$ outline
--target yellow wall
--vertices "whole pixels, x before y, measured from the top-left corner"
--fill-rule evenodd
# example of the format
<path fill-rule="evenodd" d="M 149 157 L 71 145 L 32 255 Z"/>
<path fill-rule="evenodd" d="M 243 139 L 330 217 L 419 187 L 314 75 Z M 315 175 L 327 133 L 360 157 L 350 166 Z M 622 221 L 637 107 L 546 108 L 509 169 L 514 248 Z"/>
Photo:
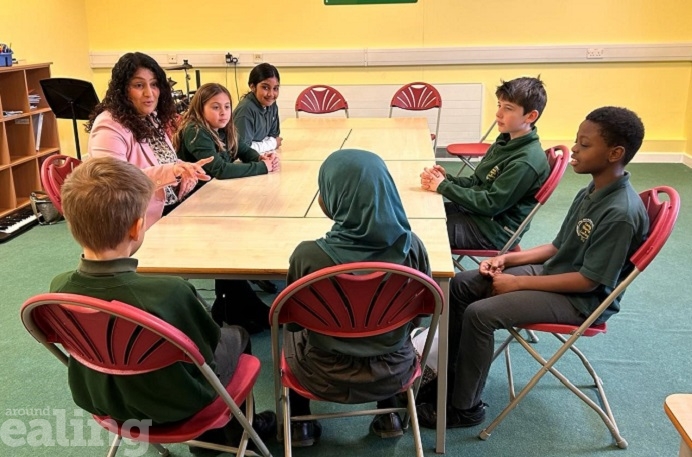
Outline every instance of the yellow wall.
<path fill-rule="evenodd" d="M 3 0 L 4 8 L 0 21 L 0 40 L 13 43 L 17 57 L 34 61 L 53 61 L 53 75 L 92 79 L 100 97 L 105 92 L 110 70 L 89 70 L 88 52 L 215 50 L 236 52 L 240 50 L 325 49 L 409 47 L 633 43 L 659 43 L 692 42 L 692 3 L 688 0 L 628 0 L 626 9 L 620 0 L 585 0 L 578 2 L 539 0 L 522 4 L 507 0 L 486 0 L 482 2 L 462 2 L 458 0 L 419 0 L 418 4 L 343 6 L 324 6 L 322 0 L 278 1 L 267 2 L 207 0 L 202 7 L 178 0 L 120 1 L 84 0 Z M 283 84 L 335 83 L 403 83 L 421 79 L 434 83 L 457 82 L 480 82 L 485 85 L 484 125 L 492 123 L 495 102 L 494 87 L 503 79 L 540 74 L 547 84 L 549 100 L 545 115 L 538 124 L 543 140 L 571 143 L 578 124 L 591 109 L 608 104 L 626 106 L 638 112 L 648 128 L 644 152 L 692 152 L 692 63 L 605 63 L 359 68 L 280 68 Z M 235 95 L 234 72 L 216 68 L 202 70 L 202 82 L 225 82 Z M 71 152 L 74 141 L 68 121 L 60 121 L 62 149 Z M 246 92 L 248 68 L 238 68 L 239 94 Z M 169 72 L 180 88 L 185 86 L 182 71 Z"/>
<path fill-rule="evenodd" d="M 24 0 L 20 1 L 0 0 L 2 11 L 0 15 L 0 41 L 12 45 L 15 58 L 28 63 L 53 62 L 51 69 L 51 76 L 91 80 L 92 74 L 88 61 L 89 45 L 86 23 L 87 19 L 84 0 Z M 75 143 L 71 120 L 58 119 L 61 150 L 66 154 L 75 156 Z M 82 151 L 86 151 L 87 137 L 82 128 L 83 121 L 78 121 L 80 133 L 80 143 Z"/>

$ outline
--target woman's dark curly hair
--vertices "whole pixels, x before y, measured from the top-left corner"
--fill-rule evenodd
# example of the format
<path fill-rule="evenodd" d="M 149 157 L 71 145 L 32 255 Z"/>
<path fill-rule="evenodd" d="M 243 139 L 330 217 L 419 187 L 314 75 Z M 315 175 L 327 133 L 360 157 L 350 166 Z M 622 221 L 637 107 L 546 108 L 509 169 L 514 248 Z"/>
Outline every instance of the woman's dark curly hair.
<path fill-rule="evenodd" d="M 155 135 L 163 137 L 167 128 L 174 129 L 177 112 L 172 96 L 170 86 L 165 73 L 155 60 L 148 55 L 138 52 L 124 54 L 113 67 L 111 79 L 104 99 L 95 108 L 85 126 L 86 132 L 91 132 L 95 118 L 104 111 L 109 111 L 114 119 L 132 132 L 137 142 L 142 142 Z M 157 80 L 160 91 L 154 119 L 158 125 L 155 125 L 141 117 L 128 97 L 128 84 L 139 68 L 145 68 L 151 71 Z"/>

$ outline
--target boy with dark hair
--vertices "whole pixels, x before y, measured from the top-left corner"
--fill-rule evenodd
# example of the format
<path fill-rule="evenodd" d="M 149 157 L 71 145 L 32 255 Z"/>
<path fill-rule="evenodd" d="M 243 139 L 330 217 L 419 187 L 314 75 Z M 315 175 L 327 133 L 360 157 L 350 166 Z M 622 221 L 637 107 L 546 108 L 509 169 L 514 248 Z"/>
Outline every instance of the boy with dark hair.
<path fill-rule="evenodd" d="M 71 233 L 84 250 L 77 270 L 59 275 L 51 283 L 50 292 L 76 293 L 106 300 L 117 300 L 142 309 L 168 322 L 186 334 L 197 346 L 207 362 L 225 386 L 236 368 L 241 352 L 249 352 L 249 335 L 241 327 L 218 327 L 199 301 L 194 287 L 179 277 L 163 276 L 142 276 L 136 273 L 137 260 L 130 257 L 142 244 L 146 227 L 146 210 L 154 190 L 154 183 L 135 165 L 109 157 L 89 159 L 69 175 L 61 189 L 62 205 Z M 164 424 L 183 420 L 197 413 L 216 398 L 216 391 L 193 364 L 179 363 L 148 373 L 130 376 L 113 376 L 95 371 L 70 358 L 68 369 L 69 384 L 75 404 L 93 414 L 108 415 L 119 421 L 150 419 L 153 424 Z M 264 435 L 275 423 L 275 414 L 269 411 L 256 416 L 255 428 Z M 237 421 L 231 421 L 227 436 L 219 429 L 217 438 L 205 437 L 216 442 L 224 442 Z"/>
<path fill-rule="evenodd" d="M 459 273 L 450 284 L 449 387 L 451 394 L 447 407 L 447 428 L 467 427 L 479 424 L 485 419 L 485 405 L 481 399 L 493 355 L 495 330 L 538 322 L 580 325 L 634 267 L 628 260 L 645 239 L 649 229 L 649 220 L 643 203 L 629 182 L 630 174 L 624 169 L 642 144 L 645 128 L 636 114 L 624 108 L 604 107 L 592 111 L 580 125 L 572 152 L 571 164 L 576 173 L 593 175 L 591 183 L 577 194 L 555 239 L 549 244 L 484 260 L 478 270 Z M 424 404 L 417 409 L 421 425 L 434 428 L 437 420 L 434 405 Z M 602 323 L 619 311 L 620 295 L 594 323 Z"/>
<path fill-rule="evenodd" d="M 446 173 L 443 167 L 436 165 L 432 168 L 425 168 L 421 176 L 421 188 L 439 193 L 451 201 L 445 204 L 450 245 L 458 249 L 501 249 L 537 203 L 534 196 L 549 174 L 549 165 L 539 141 L 535 124 L 545 108 L 547 97 L 543 83 L 539 78 L 524 77 L 504 82 L 496 90 L 498 105 L 496 116 L 499 135 L 470 177 L 455 177 Z"/>

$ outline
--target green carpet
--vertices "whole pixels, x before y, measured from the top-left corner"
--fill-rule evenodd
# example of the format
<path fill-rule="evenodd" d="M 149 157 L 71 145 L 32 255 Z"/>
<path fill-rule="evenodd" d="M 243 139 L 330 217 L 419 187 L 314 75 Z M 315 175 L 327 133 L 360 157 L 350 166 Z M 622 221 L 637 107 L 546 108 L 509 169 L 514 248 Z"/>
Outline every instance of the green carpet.
<path fill-rule="evenodd" d="M 637 190 L 667 183 L 681 193 L 682 208 L 675 232 L 656 260 L 632 285 L 624 297 L 622 312 L 610 320 L 608 334 L 582 341 L 579 347 L 587 353 L 602 378 L 621 432 L 630 445 L 626 451 L 614 447 L 610 434 L 597 415 L 551 377 L 546 376 L 485 442 L 476 437 L 482 427 L 448 431 L 447 455 L 492 456 L 616 456 L 640 457 L 677 455 L 680 438 L 663 412 L 663 400 L 671 393 L 692 391 L 692 364 L 689 353 L 692 348 L 690 300 L 692 294 L 689 238 L 685 235 L 692 225 L 692 170 L 680 164 L 634 164 L 629 167 Z M 25 331 L 18 317 L 18 308 L 28 296 L 46 291 L 53 275 L 75 268 L 80 251 L 63 223 L 38 227 L 0 246 L 0 307 L 0 339 L 2 408 L 0 412 L 0 456 L 68 455 L 73 456 L 105 455 L 110 437 L 99 428 L 92 428 L 89 418 L 74 407 L 66 382 L 66 369 Z M 369 417 L 325 421 L 322 442 L 311 448 L 295 449 L 295 456 L 390 455 L 412 455 L 412 434 L 393 440 L 380 440 L 368 434 Z M 552 241 L 575 193 L 588 182 L 588 176 L 579 176 L 568 170 L 556 193 L 536 217 L 521 245 L 525 247 Z M 263 362 L 262 374 L 255 390 L 258 410 L 274 408 L 268 332 L 253 337 L 253 350 Z M 483 399 L 489 404 L 488 419 L 496 417 L 508 400 L 504 365 L 498 361 L 492 368 Z M 539 366 L 515 347 L 513 359 L 518 383 L 528 380 Z M 588 380 L 568 356 L 557 366 L 578 385 Z M 152 447 L 143 454 L 137 445 L 126 444 L 118 456 L 158 455 Z M 427 455 L 434 455 L 434 431 L 423 429 L 423 443 Z M 548 354 L 557 344 L 544 334 L 536 347 Z M 186 446 L 172 445 L 173 455 L 189 456 Z M 281 444 L 274 441 L 268 443 L 274 455 L 283 455 Z M 211 289 L 213 281 L 193 281 L 201 289 Z M 330 409 L 329 405 L 317 404 L 315 410 Z M 203 290 L 202 295 L 210 299 L 214 292 Z M 456 163 L 446 162 L 442 165 L 455 169 Z M 80 444 L 79 433 L 85 438 Z"/>

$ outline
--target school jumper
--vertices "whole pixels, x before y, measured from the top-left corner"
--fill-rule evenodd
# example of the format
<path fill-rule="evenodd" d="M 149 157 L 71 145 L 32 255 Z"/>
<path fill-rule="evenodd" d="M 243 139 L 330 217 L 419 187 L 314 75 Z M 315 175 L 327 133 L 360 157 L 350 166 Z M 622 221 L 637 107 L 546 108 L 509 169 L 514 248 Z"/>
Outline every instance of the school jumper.
<path fill-rule="evenodd" d="M 192 285 L 178 277 L 143 275 L 136 274 L 137 260 L 132 258 L 122 258 L 104 261 L 95 261 L 82 258 L 76 271 L 63 273 L 53 279 L 50 288 L 51 292 L 74 293 L 110 301 L 117 300 L 144 310 L 173 325 L 184 333 L 194 342 L 209 365 L 217 374 L 222 383 L 227 383 L 236 367 L 239 356 L 245 349 L 249 337 L 243 330 L 236 327 L 219 328 L 210 317 L 198 299 Z M 114 376 L 97 372 L 70 358 L 68 365 L 68 380 L 74 401 L 80 407 L 93 414 L 108 415 L 119 421 L 151 419 L 154 424 L 170 423 L 191 417 L 215 399 L 216 393 L 195 365 L 179 362 L 165 368 L 148 373 L 129 376 Z"/>
<path fill-rule="evenodd" d="M 640 198 L 629 182 L 630 175 L 627 171 L 621 178 L 602 189 L 595 191 L 593 182 L 577 194 L 557 235 L 552 244 L 558 249 L 557 253 L 542 265 L 527 265 L 508 268 L 504 273 L 518 275 L 549 275 L 578 272 L 599 284 L 592 292 L 566 294 L 527 290 L 492 296 L 492 280 L 481 275 L 477 270 L 459 273 L 452 281 L 450 287 L 450 327 L 449 342 L 450 382 L 453 386 L 452 405 L 463 410 L 473 408 L 481 402 L 481 395 L 492 360 L 495 330 L 536 322 L 580 325 L 586 318 L 631 271 L 633 266 L 628 260 L 645 239 L 649 229 L 648 216 Z M 619 311 L 620 295 L 595 323 L 602 323 Z"/>
<path fill-rule="evenodd" d="M 178 147 L 177 155 L 182 161 L 195 162 L 213 156 L 213 161 L 203 166 L 208 175 L 218 179 L 227 179 L 258 175 L 267 173 L 266 165 L 260 161 L 259 153 L 244 143 L 238 142 L 237 147 L 237 154 L 234 158 L 229 148 L 218 152 L 218 147 L 209 131 L 194 124 L 188 124 L 185 128 L 182 135 L 182 144 Z M 227 145 L 226 133 L 224 129 L 217 132 L 222 142 Z"/>
<path fill-rule="evenodd" d="M 500 134 L 470 177 L 457 177 L 447 174 L 446 179 L 439 184 L 437 191 L 452 202 L 446 205 L 451 242 L 453 246 L 461 248 L 502 248 L 512 235 L 508 230 L 515 231 L 537 203 L 534 196 L 549 175 L 550 169 L 544 152 L 540 144 L 536 128 L 534 126 L 530 132 L 517 138 L 510 139 L 509 134 Z M 456 230 L 466 230 L 463 225 L 454 228 L 454 215 L 457 211 L 464 213 L 478 229 L 491 246 L 459 246 L 454 242 Z"/>
<path fill-rule="evenodd" d="M 232 117 L 238 133 L 238 141 L 252 148 L 261 153 L 273 150 L 277 148 L 277 142 L 275 137 L 280 136 L 280 124 L 278 108 L 277 104 L 275 103 L 268 107 L 262 106 L 253 93 L 249 91 L 240 101 L 233 112 Z"/>

